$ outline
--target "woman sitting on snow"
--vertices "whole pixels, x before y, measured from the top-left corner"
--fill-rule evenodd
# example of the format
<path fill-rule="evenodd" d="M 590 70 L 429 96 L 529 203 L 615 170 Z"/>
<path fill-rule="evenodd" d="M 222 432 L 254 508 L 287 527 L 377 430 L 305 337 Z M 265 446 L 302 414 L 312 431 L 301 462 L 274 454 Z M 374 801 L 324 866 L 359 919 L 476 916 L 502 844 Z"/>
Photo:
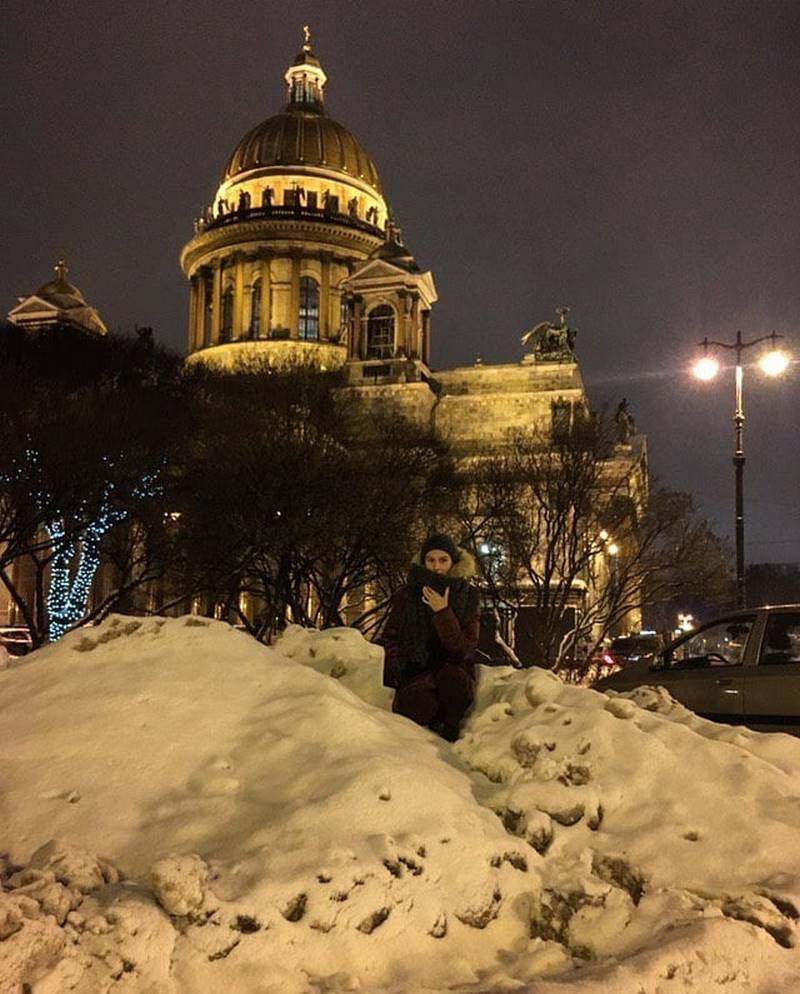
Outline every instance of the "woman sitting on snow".
<path fill-rule="evenodd" d="M 474 558 L 445 535 L 437 534 L 427 539 L 417 560 L 412 564 L 406 584 L 396 592 L 381 640 L 385 650 L 384 685 L 396 688 L 393 711 L 434 729 L 450 742 L 457 739 L 462 719 L 473 704 L 476 684 L 474 657 L 479 637 L 479 593 L 468 581 L 475 571 Z"/>

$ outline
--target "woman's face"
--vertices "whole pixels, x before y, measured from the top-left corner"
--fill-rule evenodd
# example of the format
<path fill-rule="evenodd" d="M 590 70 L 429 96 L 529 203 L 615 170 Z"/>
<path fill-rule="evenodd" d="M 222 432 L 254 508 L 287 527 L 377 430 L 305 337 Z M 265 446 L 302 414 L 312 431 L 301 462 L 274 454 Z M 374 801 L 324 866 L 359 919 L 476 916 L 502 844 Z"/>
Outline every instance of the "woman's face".
<path fill-rule="evenodd" d="M 426 553 L 424 565 L 430 571 L 440 575 L 447 575 L 453 566 L 453 562 L 450 555 L 444 550 L 433 549 Z"/>

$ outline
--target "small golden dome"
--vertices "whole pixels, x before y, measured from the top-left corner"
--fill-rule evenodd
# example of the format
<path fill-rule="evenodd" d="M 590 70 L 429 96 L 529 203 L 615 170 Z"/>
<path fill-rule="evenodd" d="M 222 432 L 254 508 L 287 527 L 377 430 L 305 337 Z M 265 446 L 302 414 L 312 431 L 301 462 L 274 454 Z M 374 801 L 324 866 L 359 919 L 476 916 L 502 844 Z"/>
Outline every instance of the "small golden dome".
<path fill-rule="evenodd" d="M 63 308 L 76 307 L 87 307 L 86 302 L 80 290 L 75 286 L 66 280 L 67 267 L 65 262 L 60 259 L 54 266 L 56 277 L 39 287 L 35 295 Z"/>

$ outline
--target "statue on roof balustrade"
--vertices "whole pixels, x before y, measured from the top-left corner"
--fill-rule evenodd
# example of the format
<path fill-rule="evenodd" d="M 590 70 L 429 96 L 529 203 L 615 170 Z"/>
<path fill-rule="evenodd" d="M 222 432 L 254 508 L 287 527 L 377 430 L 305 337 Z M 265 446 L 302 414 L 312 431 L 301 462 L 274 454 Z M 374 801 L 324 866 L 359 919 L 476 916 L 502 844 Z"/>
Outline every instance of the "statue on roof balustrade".
<path fill-rule="evenodd" d="M 568 325 L 567 319 L 570 309 L 565 306 L 556 308 L 558 323 L 547 321 L 540 322 L 521 336 L 521 343 L 527 350 L 523 361 L 528 362 L 536 361 L 551 362 L 575 362 L 575 341 L 578 330 Z"/>

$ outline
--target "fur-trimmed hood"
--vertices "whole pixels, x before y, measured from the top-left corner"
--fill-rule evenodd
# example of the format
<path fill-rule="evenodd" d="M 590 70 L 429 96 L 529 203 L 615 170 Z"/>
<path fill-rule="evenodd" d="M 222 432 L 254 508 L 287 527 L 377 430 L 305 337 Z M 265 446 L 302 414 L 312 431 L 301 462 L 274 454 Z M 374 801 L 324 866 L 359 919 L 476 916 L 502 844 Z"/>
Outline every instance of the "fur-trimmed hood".
<path fill-rule="evenodd" d="M 474 578 L 477 573 L 477 565 L 474 557 L 468 550 L 457 546 L 460 558 L 447 575 L 450 577 L 468 580 Z M 417 554 L 412 561 L 412 563 L 419 566 L 423 565 L 420 554 Z"/>

